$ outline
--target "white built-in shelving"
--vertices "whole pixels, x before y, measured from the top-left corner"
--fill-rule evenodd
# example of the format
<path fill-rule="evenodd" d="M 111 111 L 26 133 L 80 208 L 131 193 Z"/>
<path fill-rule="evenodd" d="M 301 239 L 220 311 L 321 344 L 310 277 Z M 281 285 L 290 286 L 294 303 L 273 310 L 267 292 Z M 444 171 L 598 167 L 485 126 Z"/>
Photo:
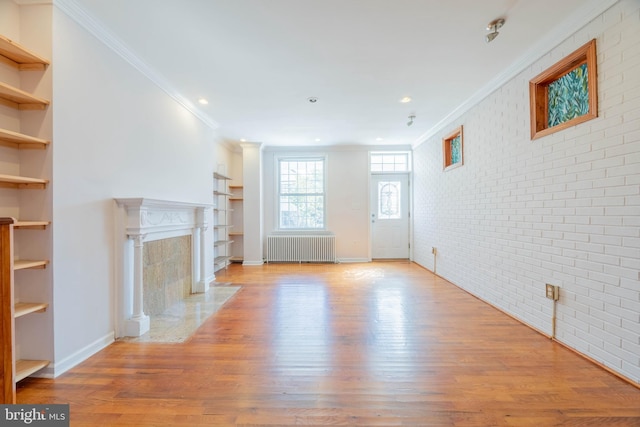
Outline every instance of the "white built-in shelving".
<path fill-rule="evenodd" d="M 229 200 L 233 195 L 230 191 L 228 182 L 232 179 L 221 173 L 215 172 L 213 177 L 214 179 L 214 226 L 214 271 L 217 271 L 228 266 L 231 259 L 230 246 L 233 241 L 230 237 L 230 230 L 233 226 L 230 221 L 231 219 L 231 212 L 229 204 Z"/>

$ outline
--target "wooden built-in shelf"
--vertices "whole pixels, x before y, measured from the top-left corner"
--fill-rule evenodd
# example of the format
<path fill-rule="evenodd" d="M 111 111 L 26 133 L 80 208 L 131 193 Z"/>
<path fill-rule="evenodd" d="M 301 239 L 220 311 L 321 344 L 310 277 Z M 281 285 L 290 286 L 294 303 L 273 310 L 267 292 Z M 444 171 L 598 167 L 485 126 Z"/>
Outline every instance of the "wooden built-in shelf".
<path fill-rule="evenodd" d="M 6 404 L 16 403 L 16 388 L 15 383 L 48 366 L 51 361 L 39 360 L 19 360 L 19 350 L 21 342 L 37 340 L 30 332 L 22 332 L 19 340 L 13 323 L 15 319 L 35 313 L 45 312 L 50 304 L 46 302 L 17 302 L 14 298 L 14 286 L 21 287 L 22 281 L 28 280 L 29 273 L 17 273 L 21 270 L 44 269 L 49 264 L 49 260 L 19 259 L 14 258 L 13 229 L 34 230 L 44 230 L 50 225 L 49 221 L 29 220 L 17 221 L 10 217 L 11 225 L 5 228 L 6 222 L 1 227 L 2 242 L 0 254 L 0 282 L 2 286 L 2 294 L 0 311 L 2 320 L 2 344 L 0 350 L 2 362 L 0 372 L 0 402 Z M 45 113 L 51 103 L 51 88 L 46 86 L 51 82 L 51 76 L 47 73 L 43 73 L 51 63 L 42 57 L 4 35 L 0 35 L 0 66 L 16 79 L 0 81 L 0 105 L 20 111 L 42 111 L 37 116 Z M 51 142 L 47 133 L 43 134 L 23 128 L 27 123 L 19 117 L 19 124 L 6 130 L 6 123 L 0 130 L 0 147 L 22 150 L 47 149 Z M 49 183 L 49 179 L 6 174 L 0 173 L 0 188 L 21 189 L 46 189 Z M 19 83 L 25 72 L 37 71 L 37 75 L 29 76 L 40 79 L 45 85 L 37 88 Z M 17 167 L 23 166 L 33 159 L 22 159 L 35 154 L 23 153 L 12 162 Z M 46 210 L 47 200 L 36 199 L 24 202 L 29 206 L 39 206 L 39 210 Z M 33 316 L 40 324 L 25 326 L 29 330 L 42 328 L 47 319 L 37 319 L 43 316 Z M 41 290 L 38 295 L 32 295 L 29 299 L 39 301 L 48 300 L 47 292 Z M 36 342 L 35 346 L 42 349 L 46 348 L 49 344 Z M 43 40 L 44 34 L 36 34 L 36 39 Z M 17 173 L 32 174 L 27 171 L 16 169 Z M 17 240 L 32 236 L 21 235 Z M 33 135 L 20 133 L 25 130 Z M 20 207 L 24 203 L 20 199 Z M 27 197 L 23 194 L 20 198 Z"/>
<path fill-rule="evenodd" d="M 38 371 L 48 366 L 50 362 L 45 360 L 16 360 L 16 366 L 15 381 L 17 382 Z"/>
<path fill-rule="evenodd" d="M 233 243 L 233 240 L 218 240 L 214 242 L 214 246 L 219 246 L 221 245 Z"/>
<path fill-rule="evenodd" d="M 44 230 L 52 222 L 48 221 L 24 221 L 18 220 L 14 225 L 14 229 L 23 229 Z"/>
<path fill-rule="evenodd" d="M 243 236 L 243 231 L 232 231 L 234 232 L 229 232 L 229 236 Z"/>
<path fill-rule="evenodd" d="M 14 260 L 14 270 L 33 269 L 44 269 L 50 261 L 46 260 Z"/>
<path fill-rule="evenodd" d="M 4 83 L 0 82 L 0 103 L 19 110 L 43 110 L 47 108 L 50 102 L 49 101 L 35 96 L 26 92 Z"/>
<path fill-rule="evenodd" d="M 35 178 L 31 178 L 11 175 L 0 174 L 0 187 L 8 188 L 29 189 L 45 189 L 48 183 L 48 180 Z"/>
<path fill-rule="evenodd" d="M 45 312 L 48 306 L 48 303 L 16 303 L 14 306 L 14 317 L 17 318 L 32 313 L 41 312 L 39 313 Z"/>
<path fill-rule="evenodd" d="M 20 70 L 44 70 L 49 65 L 49 61 L 30 51 L 24 47 L 4 36 L 0 35 L 0 56 L 3 62 Z"/>
<path fill-rule="evenodd" d="M 0 128 L 0 145 L 21 149 L 45 149 L 49 145 L 50 141 L 39 138 Z"/>

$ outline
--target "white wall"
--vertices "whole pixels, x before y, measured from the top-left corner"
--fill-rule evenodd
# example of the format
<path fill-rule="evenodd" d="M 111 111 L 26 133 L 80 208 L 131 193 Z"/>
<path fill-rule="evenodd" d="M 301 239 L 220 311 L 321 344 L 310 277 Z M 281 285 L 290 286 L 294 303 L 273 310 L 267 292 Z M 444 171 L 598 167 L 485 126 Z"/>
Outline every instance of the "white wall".
<path fill-rule="evenodd" d="M 277 163 L 277 156 L 290 155 L 327 155 L 327 229 L 336 235 L 336 256 L 341 262 L 370 261 L 369 214 L 369 188 L 368 149 L 364 147 L 321 147 L 302 151 L 291 148 L 265 148 L 263 156 L 264 208 L 264 231 L 266 236 L 277 228 L 277 207 L 275 203 L 277 196 Z"/>
<path fill-rule="evenodd" d="M 114 197 L 136 197 L 212 204 L 212 175 L 217 166 L 215 133 L 148 79 L 59 10 L 54 8 L 53 33 L 54 99 L 53 176 L 52 184 L 54 189 L 53 216 L 54 249 L 53 254 L 55 317 L 55 375 L 63 371 L 109 342 L 114 330 L 114 287 L 117 279 L 114 275 Z M 213 252 L 211 248 L 207 264 L 213 267 Z M 210 226 L 207 239 L 212 242 Z"/>
<path fill-rule="evenodd" d="M 552 302 L 544 297 L 545 282 L 561 286 L 561 296 L 558 306 L 557 339 L 632 380 L 640 383 L 640 4 L 635 0 L 623 0 L 562 43 L 443 130 L 440 134 L 415 148 L 414 196 L 415 261 L 430 269 L 435 268 L 431 247 L 438 249 L 436 266 L 438 274 L 545 333 L 551 334 Z M 530 141 L 528 81 L 593 38 L 597 38 L 599 118 L 534 141 Z M 442 172 L 441 138 L 460 125 L 464 125 L 464 167 Z"/>

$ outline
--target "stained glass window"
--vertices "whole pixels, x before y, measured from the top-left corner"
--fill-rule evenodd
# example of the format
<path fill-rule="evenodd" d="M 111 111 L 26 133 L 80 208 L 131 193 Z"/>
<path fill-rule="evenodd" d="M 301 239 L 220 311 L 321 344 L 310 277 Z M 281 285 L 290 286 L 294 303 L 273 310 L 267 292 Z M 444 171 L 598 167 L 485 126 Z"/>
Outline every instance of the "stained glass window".
<path fill-rule="evenodd" d="M 588 113 L 589 111 L 589 93 L 587 64 L 585 63 L 551 83 L 548 87 L 548 126 L 552 127 Z"/>
<path fill-rule="evenodd" d="M 378 199 L 379 203 L 378 210 L 378 219 L 397 219 L 401 218 L 401 190 L 401 181 L 387 181 L 378 183 Z"/>
<path fill-rule="evenodd" d="M 462 136 L 458 135 L 452 139 L 450 143 L 451 151 L 451 164 L 455 164 L 460 162 L 461 160 L 461 137 Z"/>

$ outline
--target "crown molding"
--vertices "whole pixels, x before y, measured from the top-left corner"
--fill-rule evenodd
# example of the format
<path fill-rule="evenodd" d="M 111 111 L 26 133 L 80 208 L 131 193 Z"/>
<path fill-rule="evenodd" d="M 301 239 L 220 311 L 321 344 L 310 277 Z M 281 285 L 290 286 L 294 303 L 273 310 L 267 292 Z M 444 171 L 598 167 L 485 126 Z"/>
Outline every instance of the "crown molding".
<path fill-rule="evenodd" d="M 479 103 L 510 80 L 515 77 L 546 54 L 558 46 L 593 20 L 621 0 L 591 0 L 588 4 L 578 10 L 552 31 L 548 33 L 526 53 L 518 59 L 501 73 L 496 76 L 486 85 L 452 111 L 416 140 L 412 145 L 414 149 L 443 130 L 443 129 Z"/>
<path fill-rule="evenodd" d="M 54 0 L 54 5 L 61 11 L 127 62 L 172 98 L 208 126 L 214 130 L 219 128 L 219 124 L 194 105 L 189 99 L 185 97 L 163 76 L 157 71 L 140 59 L 133 50 L 129 47 L 98 20 L 90 14 L 74 0 Z"/>

